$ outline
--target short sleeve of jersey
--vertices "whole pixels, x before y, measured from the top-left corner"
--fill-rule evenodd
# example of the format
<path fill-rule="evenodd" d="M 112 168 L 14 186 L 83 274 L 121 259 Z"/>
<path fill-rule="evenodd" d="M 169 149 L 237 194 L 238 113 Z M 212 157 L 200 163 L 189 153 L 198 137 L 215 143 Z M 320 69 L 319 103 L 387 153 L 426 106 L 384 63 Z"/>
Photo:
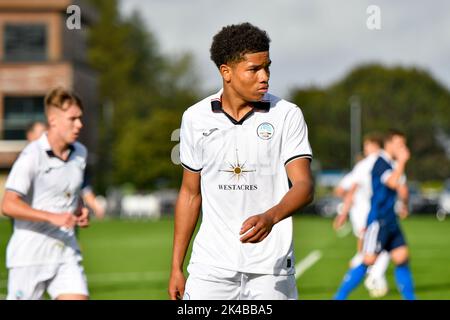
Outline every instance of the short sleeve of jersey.
<path fill-rule="evenodd" d="M 338 186 L 343 189 L 347 191 L 347 190 L 351 189 L 351 188 L 354 183 L 354 178 L 353 171 L 351 171 L 342 178 L 339 183 Z"/>
<path fill-rule="evenodd" d="M 364 183 L 364 179 L 369 172 L 370 172 L 370 168 L 367 168 L 367 162 L 366 162 L 363 160 L 362 160 L 356 164 L 352 171 L 352 184 L 356 184 L 360 185 Z"/>
<path fill-rule="evenodd" d="M 285 165 L 294 160 L 298 158 L 307 158 L 312 159 L 312 151 L 309 143 L 308 136 L 308 129 L 301 111 L 297 106 L 287 113 L 287 118 L 283 130 L 283 134 L 282 157 Z"/>
<path fill-rule="evenodd" d="M 28 148 L 23 151 L 15 162 L 8 176 L 5 187 L 7 190 L 15 192 L 22 196 L 26 196 L 32 184 L 35 175 L 36 167 L 36 158 L 34 153 Z"/>
<path fill-rule="evenodd" d="M 386 184 L 386 182 L 389 178 L 392 173 L 392 169 L 388 169 L 390 170 L 386 170 L 381 177 L 381 181 L 385 184 Z M 407 181 L 406 175 L 403 174 L 399 179 L 399 184 L 404 185 L 408 182 Z"/>
<path fill-rule="evenodd" d="M 196 144 L 194 137 L 194 131 L 191 120 L 189 115 L 186 112 L 183 114 L 180 132 L 180 160 L 183 167 L 190 171 L 195 172 L 199 172 L 202 170 L 201 157 L 201 151 Z"/>

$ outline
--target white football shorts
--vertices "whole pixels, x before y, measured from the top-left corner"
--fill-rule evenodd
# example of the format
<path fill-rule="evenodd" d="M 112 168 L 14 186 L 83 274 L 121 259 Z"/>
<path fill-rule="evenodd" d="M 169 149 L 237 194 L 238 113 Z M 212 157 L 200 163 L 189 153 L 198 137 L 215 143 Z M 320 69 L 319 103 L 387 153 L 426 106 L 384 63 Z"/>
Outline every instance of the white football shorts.
<path fill-rule="evenodd" d="M 47 291 L 51 298 L 54 299 L 63 294 L 75 294 L 89 296 L 88 291 L 87 282 L 83 267 L 80 262 L 71 262 L 69 263 L 16 267 L 9 269 L 8 286 L 8 291 L 7 300 L 39 300 L 43 298 L 45 291 Z"/>
<path fill-rule="evenodd" d="M 184 300 L 297 300 L 298 296 L 295 275 L 280 275 L 262 274 L 244 273 L 196 263 L 188 266 L 189 275 L 185 287 Z"/>
<path fill-rule="evenodd" d="M 363 239 L 364 235 L 364 229 L 366 228 L 367 222 L 367 215 L 357 214 L 350 214 L 350 220 L 355 237 L 360 238 L 358 239 Z"/>

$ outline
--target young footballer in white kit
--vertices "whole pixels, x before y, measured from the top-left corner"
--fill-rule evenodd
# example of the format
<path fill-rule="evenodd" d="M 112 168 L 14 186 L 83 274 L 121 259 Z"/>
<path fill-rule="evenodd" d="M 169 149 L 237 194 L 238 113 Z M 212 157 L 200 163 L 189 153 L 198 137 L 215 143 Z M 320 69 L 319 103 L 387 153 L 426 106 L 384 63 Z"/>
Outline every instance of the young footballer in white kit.
<path fill-rule="evenodd" d="M 224 27 L 214 38 L 211 48 L 211 57 L 218 68 L 223 80 L 223 89 L 186 110 L 181 121 L 180 156 L 184 170 L 183 177 L 175 212 L 175 226 L 172 267 L 169 285 L 170 299 L 297 299 L 292 233 L 292 213 L 310 203 L 313 197 L 313 184 L 310 169 L 312 154 L 308 138 L 308 130 L 300 108 L 293 104 L 268 93 L 270 72 L 269 39 L 266 32 L 248 23 Z M 202 221 L 193 245 L 192 253 L 188 268 L 189 275 L 187 282 L 183 273 L 183 264 L 201 209 Z"/>
<path fill-rule="evenodd" d="M 43 134 L 39 139 L 29 144 L 22 152 L 14 164 L 6 183 L 6 190 L 2 205 L 4 214 L 14 219 L 14 231 L 7 248 L 8 286 L 8 300 L 42 299 L 45 290 L 54 299 L 75 299 L 83 300 L 89 298 L 85 274 L 81 263 L 82 257 L 73 230 L 74 226 L 88 227 L 88 209 L 80 207 L 80 194 L 86 163 L 87 149 L 77 141 L 82 125 L 83 108 L 81 100 L 73 93 L 62 88 L 56 88 L 45 97 L 45 110 L 48 123 L 48 132 Z"/>
<path fill-rule="evenodd" d="M 105 215 L 105 208 L 97 201 L 97 197 L 92 188 L 89 182 L 89 177 L 85 171 L 85 175 L 81 192 L 82 199 L 85 203 L 86 206 L 92 210 L 96 218 L 103 219 Z M 48 130 L 46 123 L 39 121 L 35 121 L 30 123 L 26 131 L 26 138 L 28 142 L 32 142 L 40 138 L 42 134 Z"/>

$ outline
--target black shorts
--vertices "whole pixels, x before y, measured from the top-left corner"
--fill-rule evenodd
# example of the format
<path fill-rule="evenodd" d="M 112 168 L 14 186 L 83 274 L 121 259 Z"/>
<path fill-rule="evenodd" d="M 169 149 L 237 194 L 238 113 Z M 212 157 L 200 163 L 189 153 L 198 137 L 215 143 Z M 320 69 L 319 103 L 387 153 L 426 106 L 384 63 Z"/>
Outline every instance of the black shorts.
<path fill-rule="evenodd" d="M 368 254 L 378 254 L 384 250 L 390 251 L 399 247 L 406 245 L 406 242 L 403 234 L 400 228 L 397 224 L 393 225 L 384 225 L 378 221 L 373 221 L 368 227 L 364 235 L 363 246 L 363 253 Z"/>

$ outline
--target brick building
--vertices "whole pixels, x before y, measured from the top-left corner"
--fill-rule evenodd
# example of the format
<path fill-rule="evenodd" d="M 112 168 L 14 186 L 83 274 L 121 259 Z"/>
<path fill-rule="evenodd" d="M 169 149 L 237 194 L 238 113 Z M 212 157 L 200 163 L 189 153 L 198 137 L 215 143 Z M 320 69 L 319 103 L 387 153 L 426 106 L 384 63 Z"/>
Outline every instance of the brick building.
<path fill-rule="evenodd" d="M 0 177 L 0 194 L 3 190 L 1 184 L 18 154 L 26 144 L 24 132 L 26 127 L 32 120 L 45 120 L 43 98 L 50 89 L 59 85 L 75 90 L 81 97 L 85 105 L 84 126 L 80 139 L 90 150 L 90 165 L 95 164 L 95 152 L 97 145 L 97 129 L 98 103 L 96 96 L 96 75 L 87 63 L 87 36 L 88 28 L 96 20 L 96 12 L 81 1 L 71 0 L 0 0 Z M 67 9 L 72 3 L 81 7 L 81 29 L 70 30 L 65 24 L 71 16 L 73 12 L 67 13 Z"/>

